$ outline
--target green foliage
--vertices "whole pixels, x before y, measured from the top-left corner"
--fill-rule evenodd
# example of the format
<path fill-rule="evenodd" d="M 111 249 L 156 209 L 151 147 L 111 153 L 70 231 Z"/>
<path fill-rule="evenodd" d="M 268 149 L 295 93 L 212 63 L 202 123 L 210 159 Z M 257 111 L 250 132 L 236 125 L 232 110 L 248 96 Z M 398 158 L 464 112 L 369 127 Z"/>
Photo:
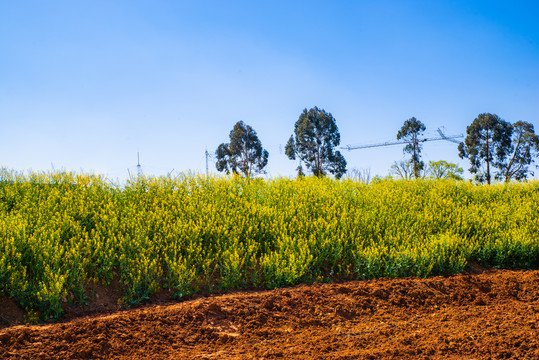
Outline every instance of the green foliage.
<path fill-rule="evenodd" d="M 534 172 L 529 170 L 529 166 L 539 154 L 539 137 L 535 134 L 533 125 L 529 123 L 521 121 L 518 121 L 512 125 L 513 131 L 513 135 L 507 161 L 501 161 L 495 165 L 501 170 L 496 176 L 497 179 L 502 179 L 506 182 L 508 182 L 513 178 L 517 180 L 526 180 L 529 173 L 533 176 Z"/>
<path fill-rule="evenodd" d="M 469 171 L 475 175 L 475 179 L 480 183 L 486 182 L 490 185 L 493 177 L 491 167 L 499 167 L 504 164 L 507 157 L 511 151 L 511 139 L 513 128 L 510 123 L 493 114 L 487 113 L 482 113 L 475 118 L 471 125 L 466 128 L 467 135 L 464 142 L 460 143 L 458 148 L 460 158 L 469 158 L 471 165 Z M 482 168 L 485 164 L 485 169 Z"/>
<path fill-rule="evenodd" d="M 438 161 L 429 161 L 428 169 L 426 171 L 429 177 L 436 179 L 464 180 L 462 179 L 463 169 L 456 164 L 444 161 L 443 159 Z"/>
<path fill-rule="evenodd" d="M 219 145 L 216 151 L 217 160 L 216 165 L 217 170 L 222 172 L 238 174 L 242 174 L 247 177 L 251 177 L 254 174 L 264 173 L 264 168 L 267 164 L 269 154 L 267 150 L 263 149 L 260 141 L 256 133 L 253 128 L 242 121 L 238 121 L 235 125 L 233 129 L 230 133 L 230 143 L 223 143 Z"/>
<path fill-rule="evenodd" d="M 416 179 L 421 177 L 421 172 L 424 167 L 424 162 L 420 160 L 422 147 L 419 137 L 426 129 L 425 125 L 414 117 L 412 117 L 404 122 L 402 127 L 397 134 L 397 140 L 403 140 L 407 142 L 407 144 L 404 149 L 404 152 L 411 155 L 409 162 L 411 165 L 413 175 Z"/>
<path fill-rule="evenodd" d="M 119 284 L 123 304 L 128 305 L 143 301 L 162 288 L 172 289 L 179 298 L 203 290 L 238 289 L 283 286 L 302 282 L 387 277 L 451 274 L 461 271 L 469 261 L 478 261 L 485 265 L 514 268 L 539 268 L 539 182 L 513 183 L 489 187 L 446 180 L 395 181 L 390 178 L 376 178 L 368 185 L 363 182 L 312 177 L 293 180 L 284 178 L 267 180 L 236 177 L 211 177 L 187 175 L 155 178 L 139 177 L 118 188 L 100 177 L 67 173 L 46 173 L 21 176 L 5 170 L 0 173 L 0 294 L 8 295 L 33 314 L 41 314 L 42 319 L 55 318 L 61 314 L 65 299 L 74 295 L 74 303 L 85 303 L 84 292 L 87 284 Z"/>
<path fill-rule="evenodd" d="M 300 162 L 298 169 L 298 174 L 303 175 L 303 171 L 301 163 L 305 163 L 307 167 L 315 176 L 320 177 L 325 175 L 329 172 L 339 179 L 346 173 L 346 161 L 340 152 L 334 150 L 340 143 L 340 136 L 336 122 L 332 115 L 324 110 L 314 107 L 309 110 L 304 109 L 298 120 L 295 124 L 294 133 L 289 139 L 285 148 L 286 155 L 292 160 L 299 158 Z"/>

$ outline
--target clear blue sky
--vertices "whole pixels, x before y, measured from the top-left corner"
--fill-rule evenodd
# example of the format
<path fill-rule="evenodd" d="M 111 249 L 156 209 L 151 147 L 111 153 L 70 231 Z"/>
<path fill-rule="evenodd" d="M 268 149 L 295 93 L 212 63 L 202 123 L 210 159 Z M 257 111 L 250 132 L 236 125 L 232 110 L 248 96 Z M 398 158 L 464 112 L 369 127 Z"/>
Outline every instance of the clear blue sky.
<path fill-rule="evenodd" d="M 115 179 L 127 178 L 127 167 L 134 171 L 139 150 L 144 173 L 158 175 L 172 171 L 205 172 L 205 148 L 213 153 L 239 119 L 254 127 L 269 155 L 268 173 L 272 176 L 295 174 L 296 163 L 287 159 L 283 148 L 302 109 L 317 106 L 332 113 L 340 130 L 342 145 L 393 140 L 405 120 L 414 116 L 425 124 L 429 134 L 444 124 L 447 134 L 465 133 L 466 128 L 480 112 L 492 112 L 511 122 L 524 119 L 539 128 L 539 3 L 533 1 L 181 1 L 0 1 L 0 165 L 17 170 L 38 170 L 61 169 L 100 173 Z M 343 152 L 350 168 L 369 168 L 372 174 L 386 175 L 393 161 L 403 159 L 402 146 Z M 424 144 L 424 161 L 445 159 L 469 168 L 467 161 L 458 158 L 456 145 L 442 141 Z"/>

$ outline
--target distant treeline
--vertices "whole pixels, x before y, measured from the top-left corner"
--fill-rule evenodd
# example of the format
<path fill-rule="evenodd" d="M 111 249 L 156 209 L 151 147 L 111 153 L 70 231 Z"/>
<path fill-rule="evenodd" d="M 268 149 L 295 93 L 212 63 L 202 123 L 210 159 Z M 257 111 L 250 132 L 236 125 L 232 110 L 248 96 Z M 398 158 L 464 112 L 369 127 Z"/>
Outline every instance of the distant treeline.
<path fill-rule="evenodd" d="M 533 124 L 517 120 L 513 125 L 494 114 L 482 113 L 467 127 L 465 140 L 458 145 L 458 153 L 461 159 L 467 158 L 471 165 L 469 169 L 477 182 L 491 184 L 493 179 L 508 182 L 512 179 L 525 181 L 529 175 L 534 176 L 530 166 L 539 154 L 539 137 L 535 134 Z M 290 160 L 299 160 L 298 176 L 305 176 L 304 168 L 315 176 L 334 175 L 338 180 L 347 173 L 347 163 L 340 151 L 336 150 L 340 143 L 340 134 L 333 115 L 315 106 L 309 110 L 304 109 L 294 126 L 294 130 L 285 147 L 285 152 Z M 240 120 L 234 126 L 230 133 L 230 142 L 220 144 L 216 151 L 216 167 L 218 171 L 243 175 L 247 177 L 262 173 L 268 163 L 269 153 L 263 148 L 255 130 Z M 426 167 L 421 158 L 422 144 L 424 140 L 422 136 L 427 127 L 422 122 L 413 117 L 404 122 L 403 126 L 397 133 L 396 138 L 406 144 L 403 151 L 410 156 L 407 160 L 393 163 L 390 174 L 403 178 L 419 178 L 428 176 L 440 178 L 462 179 L 463 170 L 457 164 L 449 163 L 443 160 L 432 162 Z"/>

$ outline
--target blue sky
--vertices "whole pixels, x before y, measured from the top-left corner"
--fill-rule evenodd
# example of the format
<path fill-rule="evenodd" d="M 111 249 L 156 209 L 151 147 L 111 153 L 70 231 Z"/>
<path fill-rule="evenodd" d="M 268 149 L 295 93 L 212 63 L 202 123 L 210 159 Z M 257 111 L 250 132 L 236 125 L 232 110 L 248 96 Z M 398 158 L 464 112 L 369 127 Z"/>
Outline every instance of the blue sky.
<path fill-rule="evenodd" d="M 236 121 L 242 120 L 253 127 L 270 155 L 268 169 L 269 176 L 293 176 L 297 164 L 287 159 L 283 149 L 303 108 L 318 106 L 333 114 L 341 133 L 341 145 L 392 141 L 405 120 L 414 116 L 427 126 L 427 134 L 433 134 L 442 125 L 448 134 L 465 133 L 467 127 L 480 112 L 495 113 L 511 123 L 521 119 L 539 127 L 539 8 L 536 1 L 119 1 L 20 1 L 0 1 L 0 164 L 16 170 L 47 170 L 53 168 L 105 174 L 112 179 L 126 179 L 128 167 L 134 172 L 139 150 L 144 173 L 156 175 L 182 171 L 205 172 L 205 148 L 213 152 L 221 142 L 228 142 L 228 135 Z M 343 151 L 349 168 L 368 169 L 374 174 L 386 175 L 392 163 L 403 158 L 402 145 L 368 150 Z M 438 142 L 424 143 L 423 160 L 448 160 L 469 168 L 468 162 L 457 157 L 457 144 Z"/>

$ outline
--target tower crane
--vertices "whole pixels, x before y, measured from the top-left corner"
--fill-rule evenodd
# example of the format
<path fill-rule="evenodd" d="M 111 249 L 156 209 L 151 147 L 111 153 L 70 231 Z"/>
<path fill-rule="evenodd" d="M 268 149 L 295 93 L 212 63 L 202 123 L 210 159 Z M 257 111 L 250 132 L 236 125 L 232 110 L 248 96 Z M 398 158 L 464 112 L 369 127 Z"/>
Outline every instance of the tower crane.
<path fill-rule="evenodd" d="M 386 146 L 402 144 L 406 144 L 409 142 L 402 140 L 398 140 L 396 141 L 392 141 L 381 143 L 370 144 L 360 145 L 346 145 L 339 148 L 343 149 L 350 151 L 352 150 Z M 439 136 L 434 137 L 430 137 L 419 139 L 419 142 L 436 141 L 440 140 L 444 140 L 459 144 L 459 141 L 454 140 L 465 136 L 461 134 L 455 135 L 446 135 L 439 127 L 437 130 Z"/>

